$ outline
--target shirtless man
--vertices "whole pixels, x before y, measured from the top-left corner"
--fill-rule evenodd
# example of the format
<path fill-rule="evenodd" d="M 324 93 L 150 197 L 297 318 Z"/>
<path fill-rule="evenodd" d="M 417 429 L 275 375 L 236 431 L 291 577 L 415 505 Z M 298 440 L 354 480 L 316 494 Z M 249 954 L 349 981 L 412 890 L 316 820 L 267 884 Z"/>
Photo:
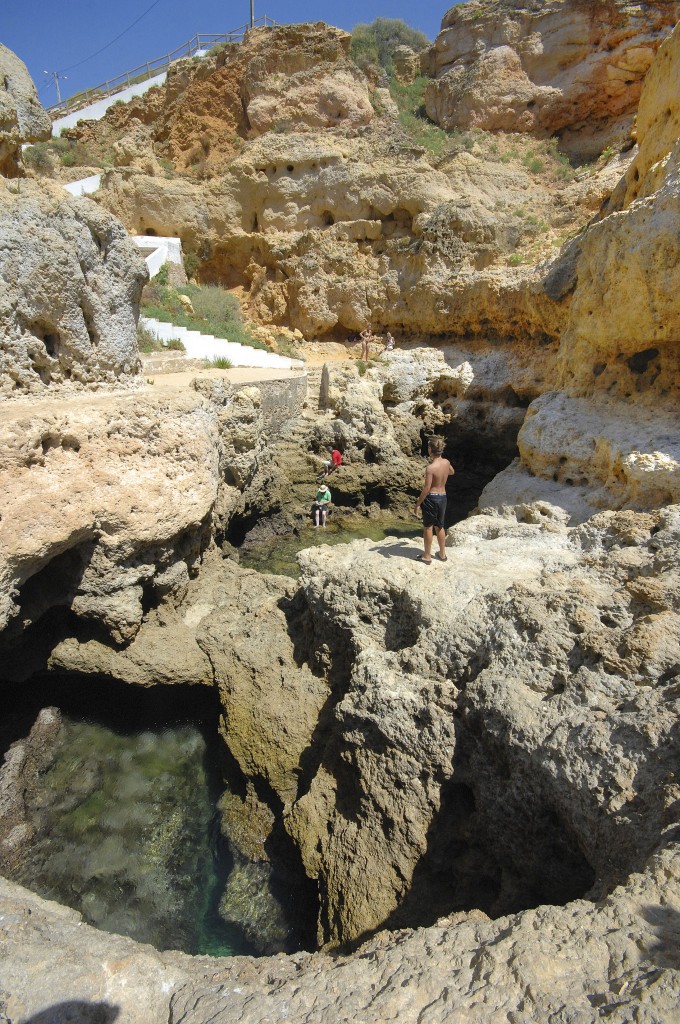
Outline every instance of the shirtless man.
<path fill-rule="evenodd" d="M 362 345 L 361 358 L 368 363 L 369 357 L 369 348 L 370 342 L 374 339 L 370 328 L 367 328 L 361 332 L 360 336 L 362 340 Z"/>
<path fill-rule="evenodd" d="M 445 442 L 440 438 L 434 438 L 429 441 L 428 449 L 430 464 L 426 469 L 424 486 L 415 504 L 414 509 L 416 516 L 421 505 L 423 515 L 424 553 L 417 558 L 426 564 L 431 564 L 431 550 L 434 530 L 436 532 L 439 549 L 438 557 L 440 561 L 447 561 L 445 546 L 446 536 L 444 526 L 446 506 L 446 482 L 455 472 L 449 461 L 442 457 Z"/>

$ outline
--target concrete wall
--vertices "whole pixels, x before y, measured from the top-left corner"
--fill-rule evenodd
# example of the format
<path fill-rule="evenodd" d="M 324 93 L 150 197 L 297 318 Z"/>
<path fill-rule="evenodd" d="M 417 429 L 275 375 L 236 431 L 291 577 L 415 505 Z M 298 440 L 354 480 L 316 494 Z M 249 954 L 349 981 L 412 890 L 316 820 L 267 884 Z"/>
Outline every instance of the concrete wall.
<path fill-rule="evenodd" d="M 256 382 L 255 386 L 260 390 L 262 398 L 262 412 L 269 433 L 276 436 L 288 420 L 301 414 L 306 400 L 308 380 L 307 374 L 303 373 L 299 376 L 278 380 Z"/>
<path fill-rule="evenodd" d="M 99 189 L 102 175 L 98 174 L 77 181 L 65 184 L 64 189 L 74 196 L 80 196 L 93 193 Z"/>
<path fill-rule="evenodd" d="M 127 102 L 134 97 L 142 95 L 150 88 L 164 84 L 167 76 L 167 71 L 144 81 L 128 87 L 112 95 L 92 103 L 70 114 L 64 116 L 54 121 L 52 127 L 52 137 L 58 137 L 63 129 L 70 128 L 76 125 L 80 120 L 97 120 L 101 118 L 109 107 L 119 101 Z"/>

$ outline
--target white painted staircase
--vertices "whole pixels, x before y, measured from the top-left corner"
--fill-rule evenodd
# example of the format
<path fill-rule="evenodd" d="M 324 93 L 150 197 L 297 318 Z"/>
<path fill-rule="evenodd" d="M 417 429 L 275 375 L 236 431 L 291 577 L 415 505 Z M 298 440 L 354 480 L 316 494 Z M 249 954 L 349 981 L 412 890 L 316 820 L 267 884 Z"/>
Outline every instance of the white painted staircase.
<path fill-rule="evenodd" d="M 153 318 L 140 317 L 140 322 L 146 330 L 163 343 L 176 339 L 183 343 L 187 357 L 193 359 L 204 359 L 227 358 L 233 367 L 255 367 L 275 369 L 301 369 L 304 365 L 303 361 L 286 357 L 264 350 L 253 348 L 192 330 L 170 323 L 161 322 Z"/>

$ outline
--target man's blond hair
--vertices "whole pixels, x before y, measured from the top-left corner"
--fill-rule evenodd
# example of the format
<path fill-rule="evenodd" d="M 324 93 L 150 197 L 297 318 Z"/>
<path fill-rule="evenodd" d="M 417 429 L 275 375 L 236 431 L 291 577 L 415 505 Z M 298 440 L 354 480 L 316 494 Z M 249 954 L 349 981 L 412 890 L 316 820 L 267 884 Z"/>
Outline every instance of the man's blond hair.
<path fill-rule="evenodd" d="M 444 442 L 441 438 L 436 437 L 430 439 L 428 445 L 429 451 L 438 456 L 441 456 L 445 447 Z"/>

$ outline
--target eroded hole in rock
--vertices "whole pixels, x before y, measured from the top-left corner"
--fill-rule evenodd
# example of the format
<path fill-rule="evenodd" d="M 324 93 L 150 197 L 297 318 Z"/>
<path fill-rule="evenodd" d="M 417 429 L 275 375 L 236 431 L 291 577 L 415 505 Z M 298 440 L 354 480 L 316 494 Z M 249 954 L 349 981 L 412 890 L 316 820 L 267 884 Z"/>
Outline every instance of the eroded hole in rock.
<path fill-rule="evenodd" d="M 626 360 L 627 365 L 632 372 L 640 375 L 645 373 L 651 361 L 659 355 L 659 349 L 653 347 L 637 352 Z"/>
<path fill-rule="evenodd" d="M 47 354 L 54 359 L 58 355 L 59 347 L 59 335 L 56 333 L 46 333 L 43 337 L 43 341 Z"/>
<path fill-rule="evenodd" d="M 45 897 L 78 909 L 87 921 L 105 931 L 121 933 L 160 948 L 218 955 L 288 952 L 300 948 L 304 901 L 296 891 L 297 871 L 275 872 L 269 864 L 249 863 L 230 840 L 222 811 L 229 765 L 216 731 L 219 710 L 215 693 L 210 689 L 181 687 L 143 689 L 127 686 L 109 678 L 83 679 L 76 676 L 38 677 L 19 691 L 0 681 L 4 712 L 0 727 L 0 752 L 6 756 L 0 775 L 5 801 L 0 827 L 0 872 Z M 291 853 L 284 848 L 277 852 L 282 864 Z"/>
<path fill-rule="evenodd" d="M 519 767 L 507 752 L 483 750 L 483 742 L 465 764 L 459 766 L 441 791 L 441 805 L 428 830 L 426 851 L 417 865 L 406 897 L 385 924 L 390 928 L 429 926 L 446 914 L 479 910 L 493 918 L 545 904 L 564 904 L 585 896 L 595 882 L 595 873 L 581 851 L 577 839 L 560 814 L 541 791 L 540 777 L 529 785 L 519 784 Z M 462 735 L 460 740 L 465 747 L 472 737 Z"/>
<path fill-rule="evenodd" d="M 500 472 L 507 467 L 518 454 L 516 439 L 521 417 L 516 422 L 511 422 L 505 431 L 474 425 L 469 421 L 450 425 L 443 434 L 445 441 L 444 457 L 448 459 L 456 472 L 446 485 L 447 496 L 446 527 L 453 525 L 466 517 L 477 506 L 481 493 L 489 482 Z M 427 454 L 427 446 L 430 435 L 423 431 L 421 435 L 423 454 Z"/>
<path fill-rule="evenodd" d="M 84 571 L 90 561 L 92 550 L 92 542 L 85 541 L 61 553 L 50 560 L 37 572 L 26 580 L 20 589 L 17 600 L 18 612 L 2 635 L 2 646 L 6 650 L 21 633 L 32 625 L 40 621 L 48 610 L 57 607 L 65 607 L 70 605 L 77 590 Z"/>

